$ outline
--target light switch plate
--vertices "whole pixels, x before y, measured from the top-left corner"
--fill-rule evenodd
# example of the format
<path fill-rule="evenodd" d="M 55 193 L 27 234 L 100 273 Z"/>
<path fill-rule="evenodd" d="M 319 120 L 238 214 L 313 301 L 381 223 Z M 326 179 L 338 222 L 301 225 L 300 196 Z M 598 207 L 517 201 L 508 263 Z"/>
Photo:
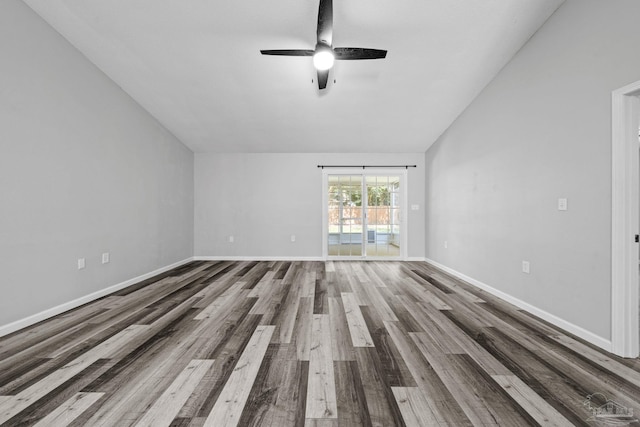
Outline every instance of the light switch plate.
<path fill-rule="evenodd" d="M 558 210 L 562 211 L 566 211 L 568 208 L 568 200 L 565 198 L 559 198 L 558 201 Z"/>

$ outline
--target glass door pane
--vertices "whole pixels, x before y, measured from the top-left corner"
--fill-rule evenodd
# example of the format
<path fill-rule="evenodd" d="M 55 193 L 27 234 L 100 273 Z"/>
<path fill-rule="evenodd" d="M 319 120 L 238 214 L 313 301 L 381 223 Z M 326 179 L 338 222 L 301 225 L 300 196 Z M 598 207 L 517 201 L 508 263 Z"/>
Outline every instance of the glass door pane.
<path fill-rule="evenodd" d="M 366 255 L 374 257 L 400 257 L 400 176 L 366 176 L 366 189 L 368 206 L 367 212 Z"/>
<path fill-rule="evenodd" d="M 363 246 L 363 211 L 362 188 L 362 176 L 354 175 L 329 175 L 328 184 L 328 256 L 335 256 L 360 257 L 364 255 Z"/>

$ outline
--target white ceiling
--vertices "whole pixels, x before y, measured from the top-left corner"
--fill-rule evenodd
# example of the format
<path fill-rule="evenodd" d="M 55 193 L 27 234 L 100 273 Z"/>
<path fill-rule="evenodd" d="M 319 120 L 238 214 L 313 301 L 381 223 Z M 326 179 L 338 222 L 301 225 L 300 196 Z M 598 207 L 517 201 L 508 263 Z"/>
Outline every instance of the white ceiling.
<path fill-rule="evenodd" d="M 388 49 L 387 59 L 368 61 L 336 61 L 327 91 L 318 91 L 311 58 L 261 56 L 259 49 L 314 48 L 318 0 L 26 0 L 24 1 L 194 152 L 423 152 L 433 143 L 564 0 L 334 0 L 334 46 Z"/>

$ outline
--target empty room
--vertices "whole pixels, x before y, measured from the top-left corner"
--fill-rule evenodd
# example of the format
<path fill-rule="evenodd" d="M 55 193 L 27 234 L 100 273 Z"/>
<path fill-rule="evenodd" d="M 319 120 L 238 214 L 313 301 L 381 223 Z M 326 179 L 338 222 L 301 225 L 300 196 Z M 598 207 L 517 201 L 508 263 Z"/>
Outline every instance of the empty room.
<path fill-rule="evenodd" d="M 219 2 L 198 0 L 176 1 L 3 0 L 0 4 L 0 414 L 0 426 L 620 426 L 640 426 L 640 24 L 639 0 L 438 0 L 382 2 L 334 0 Z"/>

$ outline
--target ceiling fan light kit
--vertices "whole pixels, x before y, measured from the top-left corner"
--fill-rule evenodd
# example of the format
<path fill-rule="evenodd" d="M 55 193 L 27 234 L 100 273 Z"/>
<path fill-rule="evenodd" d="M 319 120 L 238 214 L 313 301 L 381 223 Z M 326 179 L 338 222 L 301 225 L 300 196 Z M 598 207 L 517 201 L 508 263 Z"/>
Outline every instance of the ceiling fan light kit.
<path fill-rule="evenodd" d="M 332 68 L 334 64 L 335 57 L 331 48 L 325 45 L 320 45 L 316 47 L 316 49 L 313 58 L 313 63 L 316 70 L 323 71 L 328 70 Z"/>
<path fill-rule="evenodd" d="M 318 87 L 321 91 L 326 88 L 329 72 L 333 65 L 335 60 L 354 60 L 381 59 L 386 57 L 386 50 L 364 48 L 332 47 L 332 27 L 333 15 L 332 0 L 320 0 L 319 7 L 317 31 L 317 41 L 315 50 L 303 49 L 261 50 L 262 55 L 295 56 L 313 56 L 313 63 L 318 75 Z"/>

